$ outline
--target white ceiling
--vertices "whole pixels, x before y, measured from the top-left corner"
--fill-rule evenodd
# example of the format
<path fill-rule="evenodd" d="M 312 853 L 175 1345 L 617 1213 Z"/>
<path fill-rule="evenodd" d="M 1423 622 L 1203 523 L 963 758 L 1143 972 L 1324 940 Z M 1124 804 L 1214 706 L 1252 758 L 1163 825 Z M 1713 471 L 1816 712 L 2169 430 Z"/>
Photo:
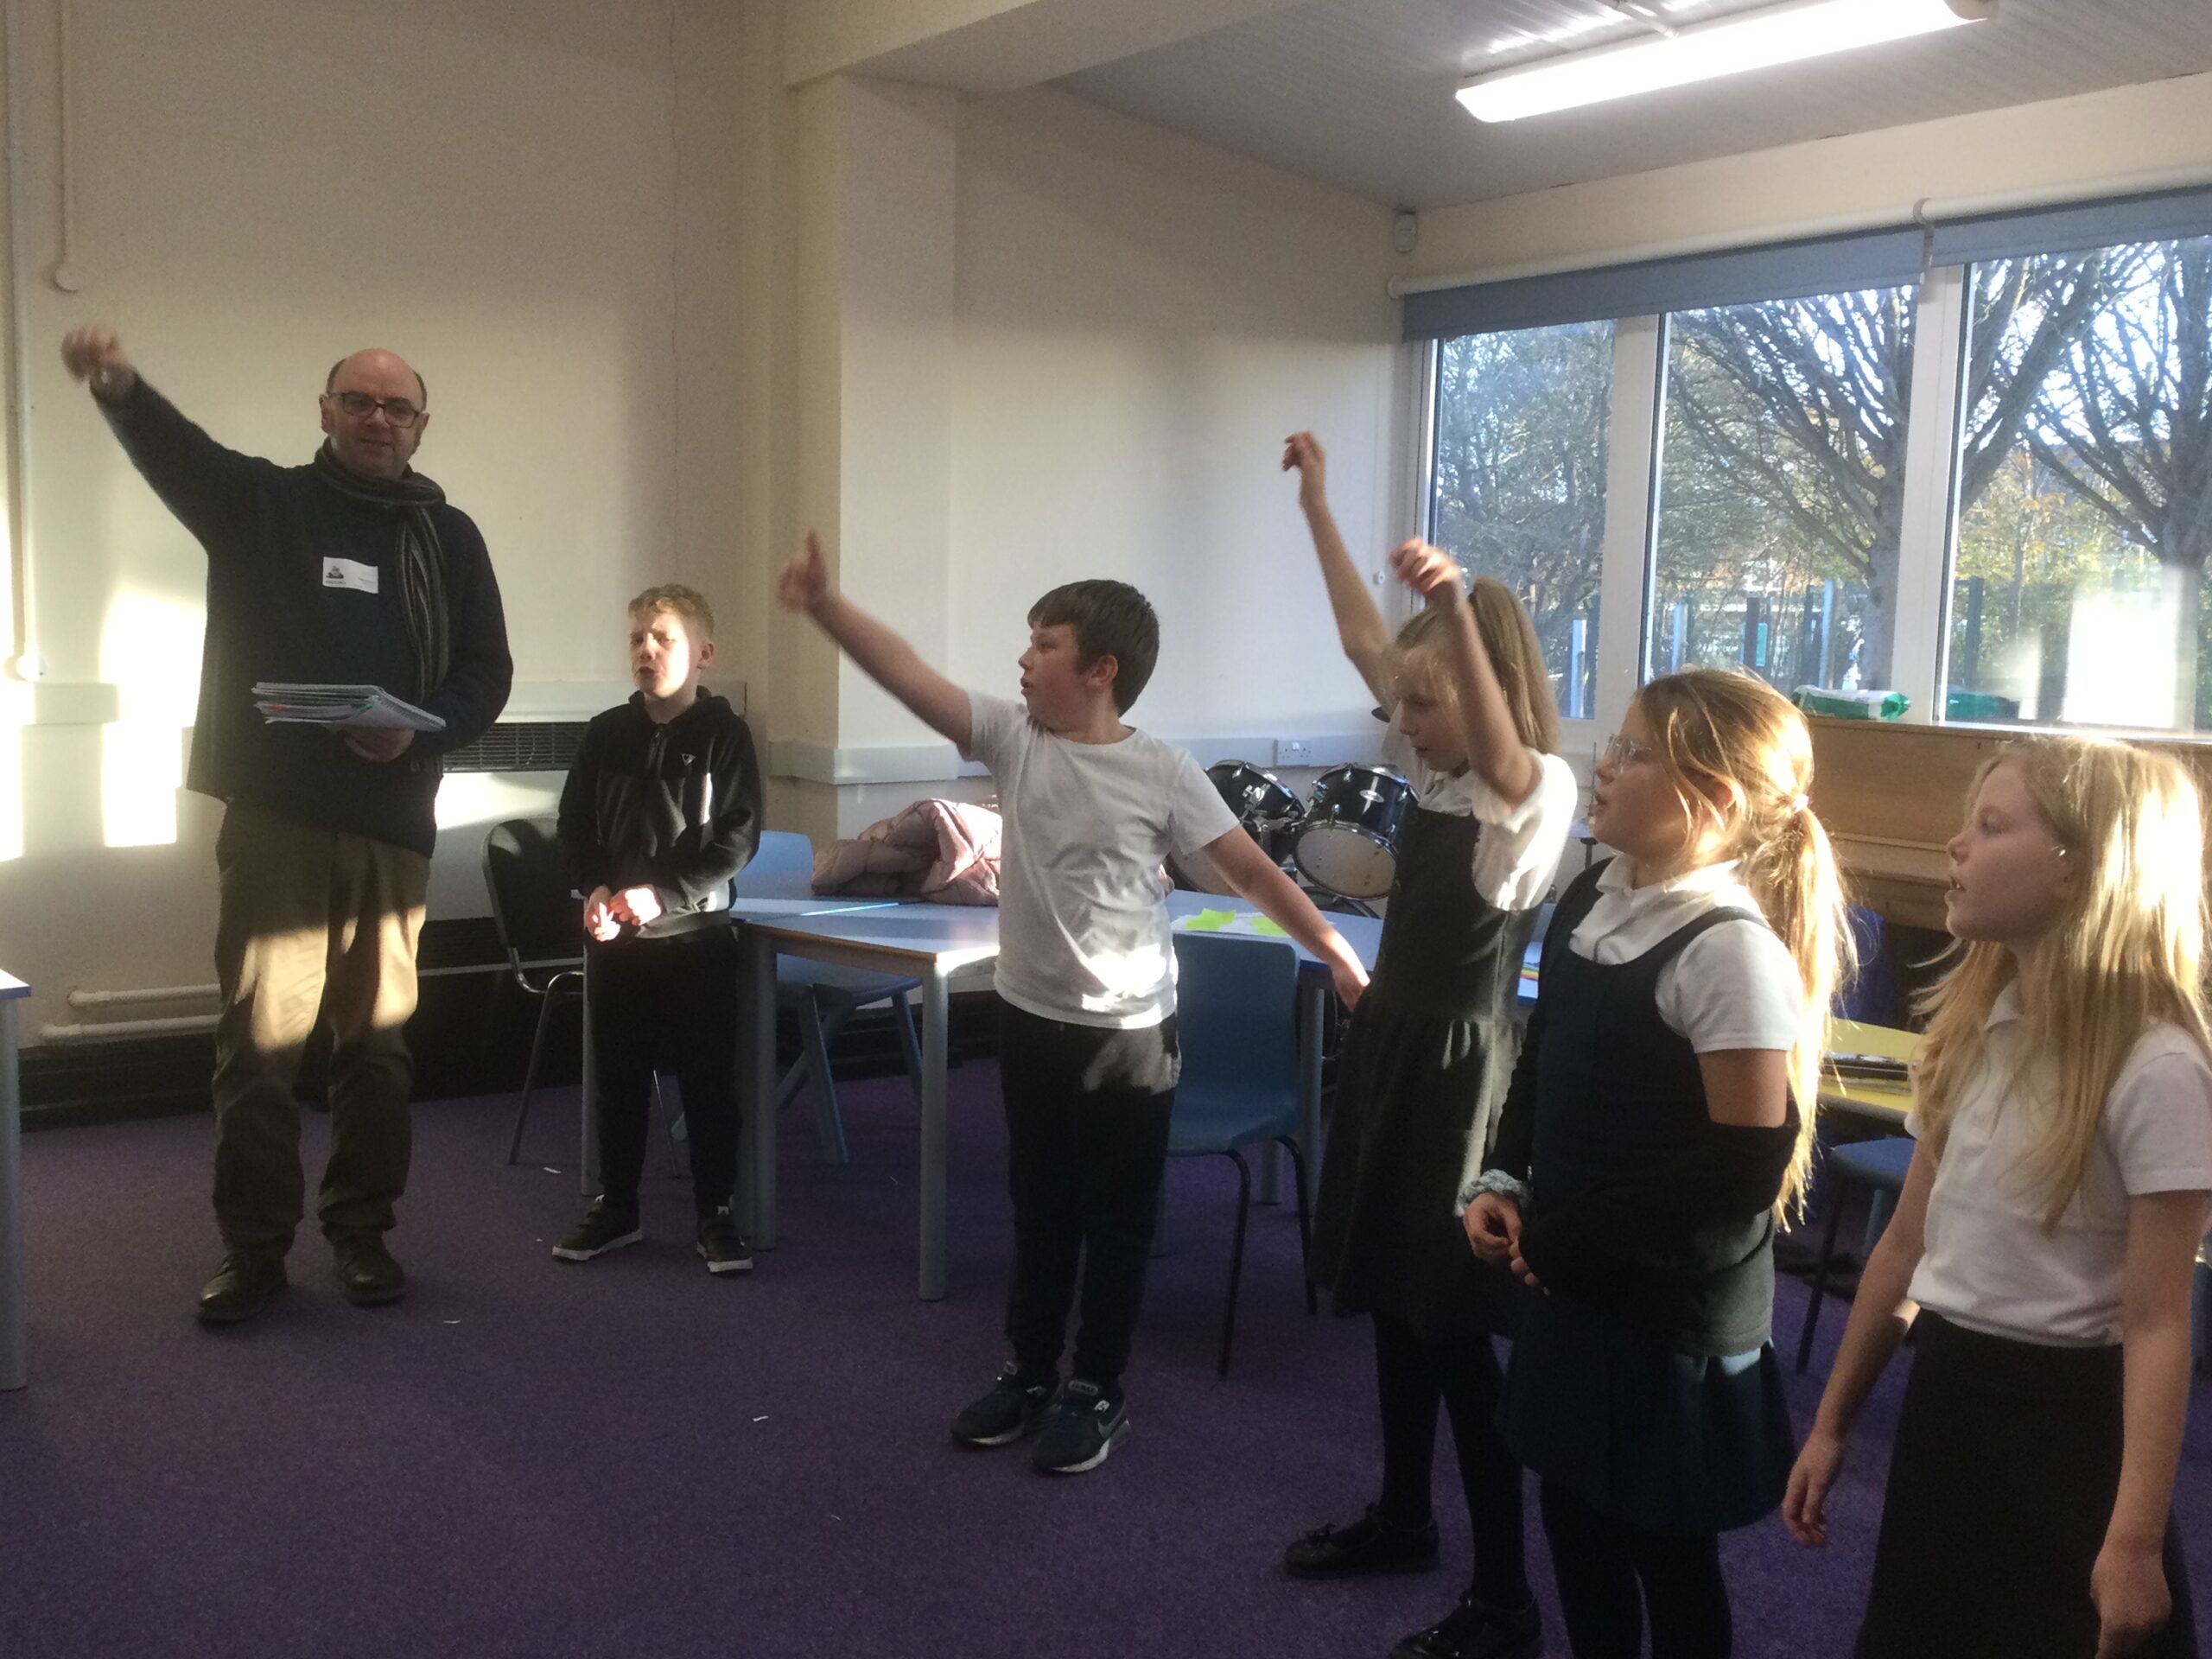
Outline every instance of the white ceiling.
<path fill-rule="evenodd" d="M 1637 33 L 1599 0 L 1319 0 L 1071 75 L 1057 84 L 1094 102 L 1380 202 L 1421 208 L 1470 201 L 1855 131 L 1868 130 L 2212 70 L 2212 0 L 2001 0 L 1994 20 L 1758 73 L 1503 124 L 1484 125 L 1465 115 L 1452 96 L 1464 74 Z M 1744 8 L 1756 0 L 1675 0 L 1670 9 L 1687 22 Z"/>

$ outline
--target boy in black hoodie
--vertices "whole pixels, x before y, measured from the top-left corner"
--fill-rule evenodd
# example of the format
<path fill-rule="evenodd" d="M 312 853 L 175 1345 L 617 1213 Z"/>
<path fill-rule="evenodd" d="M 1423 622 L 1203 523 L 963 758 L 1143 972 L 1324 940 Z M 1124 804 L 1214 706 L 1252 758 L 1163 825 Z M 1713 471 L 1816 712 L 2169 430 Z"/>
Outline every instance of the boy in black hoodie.
<path fill-rule="evenodd" d="M 736 1014 L 740 954 L 728 914 L 731 879 L 753 855 L 760 830 L 761 787 L 749 729 L 724 698 L 705 692 L 697 677 L 715 658 L 713 613 L 702 594 L 671 583 L 645 590 L 630 605 L 629 658 L 637 693 L 591 721 L 562 794 L 557 836 L 584 903 L 597 1083 L 602 1194 L 551 1252 L 561 1260 L 581 1262 L 641 1239 L 639 1188 L 649 1128 L 649 1096 L 653 1071 L 673 1066 L 680 1083 L 690 1147 L 699 1254 L 715 1274 L 750 1270 L 752 1249 L 731 1218 L 738 1139 Z"/>

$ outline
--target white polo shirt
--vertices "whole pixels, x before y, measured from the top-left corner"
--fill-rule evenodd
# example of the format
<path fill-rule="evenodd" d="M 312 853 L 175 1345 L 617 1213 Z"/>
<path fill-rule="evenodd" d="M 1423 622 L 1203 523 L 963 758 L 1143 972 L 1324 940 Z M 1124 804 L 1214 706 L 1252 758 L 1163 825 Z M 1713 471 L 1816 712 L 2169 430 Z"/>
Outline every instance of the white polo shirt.
<path fill-rule="evenodd" d="M 1578 805 L 1579 793 L 1571 769 L 1563 759 L 1530 748 L 1526 751 L 1539 766 L 1539 780 L 1526 799 L 1516 804 L 1507 802 L 1470 769 L 1457 774 L 1433 770 L 1424 765 L 1394 724 L 1384 747 L 1384 759 L 1412 784 L 1424 809 L 1446 815 L 1472 817 L 1482 825 L 1472 862 L 1473 886 L 1484 900 L 1502 911 L 1526 910 L 1541 903 L 1552 885 Z"/>
<path fill-rule="evenodd" d="M 2026 1036 L 2016 987 L 2000 992 L 1987 1019 L 1984 1060 L 1966 1082 L 1948 1129 L 1929 1198 L 1922 1257 L 1910 1284 L 1910 1299 L 1972 1330 L 2050 1345 L 2109 1345 L 2120 1341 L 2128 1199 L 2171 1191 L 2212 1190 L 2212 1061 L 2186 1033 L 2164 1022 L 2150 1027 L 2131 1051 L 2109 1093 L 2082 1181 L 2052 1234 L 2043 1231 L 2044 1204 L 2020 1179 L 2019 1166 L 2050 1103 L 2056 1079 L 2049 1067 L 2017 1078 Z M 1906 1128 L 1920 1133 L 1916 1112 Z"/>

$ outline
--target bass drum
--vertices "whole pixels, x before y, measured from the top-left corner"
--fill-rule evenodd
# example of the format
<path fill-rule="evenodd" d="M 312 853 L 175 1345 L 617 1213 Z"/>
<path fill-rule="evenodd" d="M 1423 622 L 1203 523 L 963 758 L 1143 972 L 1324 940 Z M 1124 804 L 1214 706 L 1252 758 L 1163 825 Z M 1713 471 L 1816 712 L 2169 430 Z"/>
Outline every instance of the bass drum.
<path fill-rule="evenodd" d="M 1349 898 L 1365 899 L 1385 896 L 1393 887 L 1402 834 L 1417 804 L 1416 791 L 1403 778 L 1385 770 L 1348 765 L 1325 772 L 1316 781 L 1311 804 L 1295 833 L 1293 854 L 1299 871 L 1317 887 Z"/>

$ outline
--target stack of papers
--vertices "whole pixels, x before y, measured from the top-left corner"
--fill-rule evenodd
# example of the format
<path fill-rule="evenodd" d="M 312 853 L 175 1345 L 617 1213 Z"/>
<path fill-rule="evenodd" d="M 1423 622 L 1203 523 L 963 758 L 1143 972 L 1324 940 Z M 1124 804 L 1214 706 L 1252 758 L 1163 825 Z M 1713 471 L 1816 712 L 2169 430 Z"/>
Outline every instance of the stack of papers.
<path fill-rule="evenodd" d="M 371 684 L 326 684 L 262 682 L 251 688 L 257 708 L 270 723 L 299 723 L 428 731 L 442 730 L 443 719 Z"/>

